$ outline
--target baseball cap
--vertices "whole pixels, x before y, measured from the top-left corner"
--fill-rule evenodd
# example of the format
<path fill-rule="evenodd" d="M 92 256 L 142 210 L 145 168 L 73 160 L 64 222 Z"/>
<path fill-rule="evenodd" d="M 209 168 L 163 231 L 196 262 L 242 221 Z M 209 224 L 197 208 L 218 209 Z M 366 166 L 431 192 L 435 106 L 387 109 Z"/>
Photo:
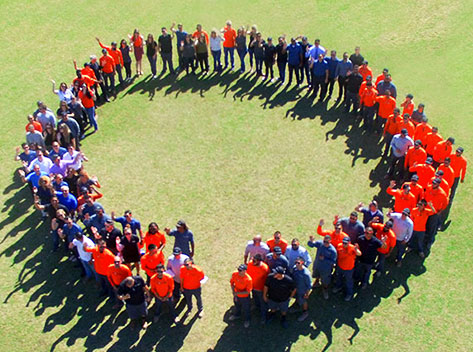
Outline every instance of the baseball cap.
<path fill-rule="evenodd" d="M 246 271 L 247 269 L 247 265 L 243 264 L 242 264 L 238 266 L 238 271 Z"/>
<path fill-rule="evenodd" d="M 276 266 L 278 267 L 275 267 L 274 271 L 275 273 L 284 274 L 285 272 L 285 268 L 281 266 Z"/>
<path fill-rule="evenodd" d="M 274 247 L 274 248 L 273 252 L 277 254 L 277 255 L 281 255 L 282 253 L 282 251 L 280 247 L 278 246 Z"/>
<path fill-rule="evenodd" d="M 413 181 L 418 181 L 419 179 L 418 175 L 416 174 L 412 176 L 411 179 Z"/>
<path fill-rule="evenodd" d="M 173 252 L 174 255 L 177 255 L 182 253 L 182 251 L 180 247 L 174 247 Z"/>
<path fill-rule="evenodd" d="M 408 208 L 404 208 L 402 212 L 402 214 L 409 215 L 410 215 L 410 209 Z"/>
<path fill-rule="evenodd" d="M 464 148 L 463 147 L 459 147 L 455 150 L 458 152 L 463 153 L 464 152 Z"/>
<path fill-rule="evenodd" d="M 422 144 L 421 140 L 416 140 L 415 143 L 416 146 L 422 145 Z"/>
<path fill-rule="evenodd" d="M 342 243 L 349 243 L 350 241 L 350 237 L 344 237 L 342 241 L 344 242 Z"/>
<path fill-rule="evenodd" d="M 432 164 L 433 162 L 433 161 L 432 157 L 427 157 L 426 162 L 426 164 Z"/>
<path fill-rule="evenodd" d="M 179 220 L 176 225 L 178 227 L 186 227 L 186 222 L 183 220 Z"/>
<path fill-rule="evenodd" d="M 438 178 L 436 178 L 431 182 L 434 184 L 440 184 L 441 182 L 442 181 Z"/>
<path fill-rule="evenodd" d="M 102 53 L 105 53 L 103 54 L 107 53 L 107 50 L 106 49 L 102 49 Z"/>
<path fill-rule="evenodd" d="M 403 128 L 401 131 L 401 134 L 404 135 L 408 135 L 408 133 L 407 129 Z"/>

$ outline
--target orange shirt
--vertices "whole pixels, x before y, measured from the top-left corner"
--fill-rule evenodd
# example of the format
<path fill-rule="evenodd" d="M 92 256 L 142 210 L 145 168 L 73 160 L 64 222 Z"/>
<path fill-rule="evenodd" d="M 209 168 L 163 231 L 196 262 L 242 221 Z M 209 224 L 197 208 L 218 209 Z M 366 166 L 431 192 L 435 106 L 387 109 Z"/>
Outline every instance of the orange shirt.
<path fill-rule="evenodd" d="M 376 234 L 376 237 L 381 241 L 383 236 L 387 236 L 386 243 L 386 248 L 378 248 L 378 252 L 382 254 L 388 254 L 391 250 L 393 248 L 396 246 L 396 236 L 393 230 L 391 229 L 390 228 L 388 232 L 383 232 L 384 224 L 378 223 L 372 223 L 371 227 L 372 227 Z"/>
<path fill-rule="evenodd" d="M 156 245 L 158 249 L 159 248 L 164 244 L 166 243 L 166 239 L 164 233 L 163 233 L 159 231 L 155 234 L 152 234 L 148 232 L 146 232 L 145 236 L 143 239 L 143 245 L 146 251 L 147 253 L 148 251 L 148 247 L 151 243 L 152 244 Z"/>
<path fill-rule="evenodd" d="M 382 74 L 378 75 L 376 79 L 375 86 L 377 86 L 379 82 L 384 80 L 385 78 L 385 76 L 383 72 Z"/>
<path fill-rule="evenodd" d="M 366 65 L 361 65 L 359 68 L 359 72 L 362 76 L 364 81 L 366 81 L 366 78 L 369 74 L 369 76 L 373 77 L 373 75 L 372 71 L 370 67 Z"/>
<path fill-rule="evenodd" d="M 106 49 L 108 53 L 113 59 L 115 63 L 115 65 L 121 65 L 123 68 L 123 57 L 121 52 L 122 51 L 117 48 L 115 50 L 111 47 L 104 46 L 103 44 L 99 42 L 99 44 L 102 48 Z"/>
<path fill-rule="evenodd" d="M 404 103 L 404 102 L 400 105 L 403 107 L 402 116 L 407 113 L 410 117 L 412 115 L 415 106 L 413 102 L 412 101 L 409 103 Z"/>
<path fill-rule="evenodd" d="M 163 274 L 162 278 L 159 278 L 157 274 L 153 275 L 150 280 L 150 289 L 152 293 L 160 297 L 169 297 L 171 296 L 174 289 L 174 281 L 170 274 L 164 273 Z"/>
<path fill-rule="evenodd" d="M 424 208 L 423 212 L 417 207 L 411 211 L 411 221 L 412 219 L 414 225 L 413 229 L 414 231 L 425 232 L 426 228 L 426 223 L 429 216 L 434 214 L 433 210 L 429 208 Z"/>
<path fill-rule="evenodd" d="M 431 184 L 426 190 L 424 196 L 425 200 L 432 203 L 434 208 L 437 213 L 443 210 L 447 207 L 449 202 L 448 199 L 447 195 L 440 187 L 436 189 L 433 189 Z"/>
<path fill-rule="evenodd" d="M 386 119 L 391 115 L 393 114 L 394 110 L 396 107 L 396 101 L 393 97 L 384 95 L 383 95 L 376 97 L 376 102 L 380 103 L 379 104 L 378 115 L 383 118 Z"/>
<path fill-rule="evenodd" d="M 266 243 L 270 249 L 270 253 L 274 251 L 274 247 L 278 246 L 280 247 L 283 254 L 285 254 L 288 244 L 288 242 L 282 238 L 280 239 L 279 243 L 276 244 L 274 238 L 268 239 Z"/>
<path fill-rule="evenodd" d="M 238 271 L 235 271 L 232 275 L 230 281 L 230 283 L 234 291 L 238 297 L 249 297 L 249 293 L 250 291 L 251 293 L 253 287 L 252 283 L 252 279 L 248 273 L 244 273 L 246 274 L 244 276 L 240 276 Z M 249 292 L 247 293 L 238 293 L 241 292 L 245 292 L 243 291 Z"/>
<path fill-rule="evenodd" d="M 385 124 L 384 129 L 384 133 L 388 133 L 392 135 L 394 135 L 397 133 L 398 127 L 397 127 L 401 120 L 401 118 L 399 115 L 395 116 L 394 114 L 390 114 Z"/>
<path fill-rule="evenodd" d="M 202 31 L 198 32 L 200 31 L 195 31 L 192 36 L 193 38 L 197 39 L 201 36 L 202 32 L 204 34 L 207 45 L 209 44 L 209 37 L 207 32 L 203 30 Z"/>
<path fill-rule="evenodd" d="M 451 167 L 453 168 L 454 172 L 454 178 L 461 177 L 461 181 L 463 181 L 465 177 L 467 165 L 467 161 L 465 157 L 462 156 L 464 155 L 458 156 L 455 154 L 457 153 L 454 153 L 450 155 L 451 163 Z"/>
<path fill-rule="evenodd" d="M 96 273 L 102 275 L 107 276 L 108 274 L 109 266 L 114 263 L 114 254 L 108 249 L 106 247 L 102 253 L 99 250 L 98 245 L 94 247 L 88 247 L 84 246 L 84 250 L 91 253 L 94 260 L 94 266 Z"/>
<path fill-rule="evenodd" d="M 426 151 L 421 147 L 420 146 L 417 150 L 414 146 L 410 146 L 406 154 L 405 159 L 404 168 L 407 169 L 412 166 L 415 162 L 418 164 L 422 164 L 426 162 L 427 155 Z"/>
<path fill-rule="evenodd" d="M 450 192 L 450 187 L 448 183 L 445 179 L 442 178 L 441 180 L 440 187 L 447 195 L 448 196 Z M 437 178 L 435 175 L 430 181 L 428 185 L 428 186 L 432 185 L 433 181 L 433 180 Z"/>
<path fill-rule="evenodd" d="M 42 132 L 42 127 L 41 123 L 37 121 L 32 121 L 34 122 L 31 122 L 27 124 L 25 130 L 26 128 L 26 132 L 29 132 L 29 126 L 32 125 L 33 125 L 34 129 L 35 130 L 39 132 Z"/>
<path fill-rule="evenodd" d="M 399 123 L 397 127 L 398 127 L 397 133 L 400 133 L 403 128 L 405 128 L 408 132 L 409 137 L 413 138 L 415 134 L 415 126 L 411 121 L 407 120 L 405 123 L 403 118 L 400 123 Z"/>
<path fill-rule="evenodd" d="M 433 149 L 433 153 L 432 156 L 435 161 L 439 162 L 443 162 L 445 158 L 449 156 L 452 152 L 452 145 L 448 145 L 446 141 L 442 141 L 438 143 L 437 143 Z"/>
<path fill-rule="evenodd" d="M 164 266 L 165 259 L 163 254 L 162 251 L 157 251 L 156 253 L 152 254 L 149 252 L 142 256 L 141 259 L 141 265 L 142 269 L 146 272 L 149 277 L 153 276 L 156 272 L 156 268 L 159 264 L 163 264 Z"/>
<path fill-rule="evenodd" d="M 452 167 L 451 166 L 447 166 L 443 163 L 438 167 L 438 171 L 443 171 L 444 175 L 443 174 L 443 179 L 447 182 L 451 189 L 454 181 L 454 171 Z"/>
<path fill-rule="evenodd" d="M 435 174 L 435 170 L 431 165 L 427 164 L 418 164 L 414 166 L 411 166 L 409 169 L 410 172 L 415 172 L 419 178 L 418 183 L 419 184 L 425 189 L 426 188 L 428 183 Z"/>
<path fill-rule="evenodd" d="M 199 267 L 193 264 L 192 265 L 192 269 L 188 269 L 183 265 L 180 270 L 180 274 L 181 284 L 183 289 L 189 289 L 187 290 L 197 289 L 201 287 L 201 285 L 200 281 L 204 278 L 204 274 L 203 270 Z"/>
<path fill-rule="evenodd" d="M 339 243 L 342 243 L 342 241 L 344 237 L 348 237 L 348 235 L 342 231 L 341 230 L 340 234 L 336 234 L 335 230 L 329 231 L 323 231 L 321 226 L 319 225 L 318 224 L 317 231 L 317 235 L 318 233 L 321 237 L 322 236 L 330 235 L 331 239 L 331 244 L 336 248 Z"/>
<path fill-rule="evenodd" d="M 79 82 L 79 86 L 81 86 L 85 83 L 87 86 L 89 88 L 94 85 L 97 81 L 96 79 L 91 77 L 87 75 L 84 75 L 82 74 L 81 78 L 77 77 L 73 79 L 72 85 L 73 85 L 77 82 Z"/>
<path fill-rule="evenodd" d="M 99 60 L 99 63 L 102 68 L 102 71 L 105 73 L 113 73 L 115 68 L 115 62 L 113 58 L 109 55 L 105 56 L 104 54 Z"/>
<path fill-rule="evenodd" d="M 82 76 L 87 76 L 95 80 L 96 80 L 95 72 L 89 67 L 85 67 L 81 69 L 81 72 Z"/>
<path fill-rule="evenodd" d="M 225 27 L 223 37 L 224 35 L 224 40 L 223 45 L 224 47 L 231 48 L 235 47 L 235 43 L 236 35 L 237 35 L 235 29 L 231 28 Z"/>
<path fill-rule="evenodd" d="M 254 261 L 250 261 L 248 264 L 247 274 L 252 278 L 253 289 L 259 291 L 263 291 L 266 279 L 269 273 L 269 268 L 267 264 L 263 262 L 260 263 L 260 265 L 254 265 Z"/>
<path fill-rule="evenodd" d="M 93 101 L 94 94 L 92 90 L 88 89 L 89 92 L 91 96 L 90 98 L 85 94 L 81 91 L 80 90 L 78 96 L 81 101 L 83 106 L 86 108 L 91 108 L 95 106 L 94 99 Z"/>
<path fill-rule="evenodd" d="M 85 203 L 85 200 L 84 195 L 79 195 L 81 196 L 77 197 L 78 208 Z M 89 197 L 93 199 L 94 200 L 102 198 L 103 195 L 102 194 L 88 193 Z"/>
<path fill-rule="evenodd" d="M 126 278 L 130 276 L 132 276 L 131 270 L 126 265 L 122 264 L 120 264 L 119 268 L 116 268 L 114 264 L 111 264 L 108 269 L 108 279 L 112 286 L 114 287 L 120 285 L 121 282 Z"/>
<path fill-rule="evenodd" d="M 443 140 L 442 136 L 440 134 L 436 133 L 430 132 L 425 137 L 423 144 L 428 154 L 429 155 L 433 155 L 433 152 L 436 145 Z"/>
<path fill-rule="evenodd" d="M 353 269 L 355 264 L 356 254 L 355 246 L 349 243 L 347 248 L 343 248 L 343 243 L 339 243 L 336 247 L 337 251 L 337 263 L 341 270 L 351 270 Z"/>
<path fill-rule="evenodd" d="M 410 192 L 406 195 L 403 190 L 399 189 L 394 189 L 390 187 L 389 186 L 386 190 L 387 193 L 393 196 L 394 196 L 395 200 L 394 211 L 400 213 L 406 208 L 409 208 L 410 210 L 416 206 L 416 197 Z"/>
<path fill-rule="evenodd" d="M 136 36 L 138 37 L 133 36 L 131 40 L 133 42 L 133 46 L 136 48 L 137 47 L 141 47 L 143 44 L 143 39 L 141 35 Z"/>
<path fill-rule="evenodd" d="M 410 186 L 410 193 L 411 193 L 415 196 L 416 200 L 416 204 L 422 199 L 424 198 L 424 189 L 421 185 L 417 183 L 415 184 L 412 182 L 405 182 L 403 185 L 403 186 L 407 184 L 408 185 Z"/>
<path fill-rule="evenodd" d="M 421 123 L 417 125 L 416 128 L 414 136 L 414 141 L 417 140 L 421 140 L 421 141 L 424 146 L 426 145 L 425 140 L 426 135 L 432 131 L 432 126 L 427 123 Z"/>
<path fill-rule="evenodd" d="M 374 88 L 367 88 L 365 87 L 362 91 L 360 87 L 360 103 L 367 107 L 373 107 L 376 102 L 376 98 L 378 93 L 376 89 Z"/>

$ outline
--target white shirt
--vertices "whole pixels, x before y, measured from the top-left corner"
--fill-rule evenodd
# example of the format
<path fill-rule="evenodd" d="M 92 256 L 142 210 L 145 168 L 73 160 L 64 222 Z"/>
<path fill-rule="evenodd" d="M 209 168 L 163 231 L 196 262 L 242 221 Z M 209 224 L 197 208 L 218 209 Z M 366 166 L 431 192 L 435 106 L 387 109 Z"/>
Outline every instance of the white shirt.
<path fill-rule="evenodd" d="M 225 41 L 224 40 L 224 39 L 218 36 L 214 38 L 210 37 L 210 47 L 211 51 L 217 51 L 221 50 L 221 42 Z"/>
<path fill-rule="evenodd" d="M 79 153 L 78 151 L 74 151 L 72 155 L 68 152 L 64 154 L 62 159 L 65 160 L 74 160 Z M 71 167 L 75 170 L 79 170 L 82 166 L 82 157 L 79 157 L 76 162 L 71 164 Z"/>
<path fill-rule="evenodd" d="M 76 239 L 75 238 L 72 242 L 75 247 L 76 245 L 76 247 L 78 251 L 79 257 L 81 260 L 89 262 L 92 258 L 92 253 L 87 252 L 84 250 L 84 246 L 89 247 L 94 247 L 95 245 L 93 241 L 89 238 L 87 236 L 83 236 L 83 240 L 82 242 Z"/>
<path fill-rule="evenodd" d="M 41 161 L 37 158 L 33 159 L 29 165 L 28 168 L 31 170 L 33 170 L 34 165 L 39 165 L 40 169 L 40 171 L 44 172 L 48 174 L 50 169 L 53 165 L 53 162 L 47 157 L 43 156 L 43 160 Z"/>
<path fill-rule="evenodd" d="M 71 90 L 70 89 L 66 89 L 66 91 L 64 92 L 59 89 L 57 94 L 60 100 L 61 101 L 65 101 L 68 105 L 71 101 L 73 96 L 74 96 Z"/>
<path fill-rule="evenodd" d="M 389 218 L 393 219 L 393 226 L 392 230 L 393 230 L 396 236 L 396 240 L 399 241 L 409 241 L 412 235 L 413 231 L 413 222 L 408 216 L 404 221 L 402 218 L 402 214 L 400 213 L 391 213 Z"/>
<path fill-rule="evenodd" d="M 180 254 L 180 255 L 179 259 L 176 259 L 174 255 L 172 255 L 168 258 L 167 269 L 168 270 L 172 271 L 174 273 L 174 277 L 173 278 L 175 282 L 180 283 L 180 271 L 181 267 L 186 259 L 190 257 L 184 254 Z"/>
<path fill-rule="evenodd" d="M 245 251 L 245 256 L 248 256 L 248 260 L 250 260 L 257 254 L 261 254 L 265 259 L 266 253 L 267 255 L 270 251 L 270 250 L 267 244 L 263 242 L 261 242 L 259 246 L 255 245 L 253 240 L 247 241 L 247 245 Z"/>

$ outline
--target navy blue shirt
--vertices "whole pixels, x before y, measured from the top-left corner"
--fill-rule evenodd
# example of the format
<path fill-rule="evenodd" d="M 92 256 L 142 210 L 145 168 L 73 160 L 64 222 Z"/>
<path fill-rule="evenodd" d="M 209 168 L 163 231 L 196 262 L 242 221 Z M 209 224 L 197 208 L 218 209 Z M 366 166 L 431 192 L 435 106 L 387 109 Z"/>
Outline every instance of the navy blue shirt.
<path fill-rule="evenodd" d="M 336 71 L 337 67 L 341 60 L 337 58 L 333 58 L 329 57 L 324 59 L 328 62 L 329 76 L 331 78 L 335 78 L 336 76 Z"/>
<path fill-rule="evenodd" d="M 281 255 L 278 257 L 274 258 L 272 253 L 268 253 L 266 257 L 266 261 L 268 265 L 269 268 L 272 269 L 277 268 L 275 267 L 280 266 L 284 268 L 285 268 L 287 272 L 289 268 L 289 262 L 287 258 L 283 255 Z"/>
<path fill-rule="evenodd" d="M 176 31 L 175 33 L 176 35 L 177 43 L 178 51 L 183 40 L 185 43 L 185 39 L 188 33 L 185 31 Z"/>
<path fill-rule="evenodd" d="M 299 65 L 301 61 L 302 47 L 297 43 L 295 44 L 291 44 L 287 46 L 288 59 L 288 63 L 291 65 Z"/>
<path fill-rule="evenodd" d="M 379 82 L 376 88 L 378 92 L 378 95 L 385 95 L 386 90 L 390 89 L 391 95 L 394 98 L 398 97 L 397 96 L 397 91 L 395 85 L 392 83 L 391 82 L 387 83 L 383 80 L 384 81 Z"/>
<path fill-rule="evenodd" d="M 358 238 L 356 242 L 359 246 L 359 248 L 362 254 L 359 258 L 360 262 L 367 264 L 374 264 L 377 257 L 378 252 L 378 248 L 382 247 L 382 243 L 379 239 L 374 236 L 369 240 L 363 235 Z"/>
<path fill-rule="evenodd" d="M 313 63 L 313 69 L 312 67 L 313 72 L 316 77 L 325 77 L 326 73 L 326 71 L 329 69 L 329 65 L 325 58 L 324 60 L 321 61 L 317 60 Z"/>
<path fill-rule="evenodd" d="M 137 231 L 141 230 L 141 225 L 139 221 L 133 218 L 132 218 L 131 222 L 128 222 L 125 216 L 121 216 L 123 217 L 118 217 L 114 219 L 114 221 L 119 222 L 122 226 L 123 231 L 124 231 L 127 224 L 129 224 L 133 235 L 137 235 Z"/>
<path fill-rule="evenodd" d="M 363 224 L 366 228 L 368 226 L 369 222 L 373 220 L 375 217 L 379 217 L 379 221 L 380 223 L 384 223 L 384 216 L 382 212 L 378 209 L 376 211 L 373 215 L 369 208 L 366 207 L 361 209 L 361 213 L 363 214 Z"/>
<path fill-rule="evenodd" d="M 182 251 L 182 253 L 188 255 L 190 258 L 191 254 L 191 244 L 193 244 L 194 243 L 193 234 L 190 230 L 187 230 L 183 233 L 179 232 L 176 228 L 169 233 L 169 236 L 171 236 L 175 237 L 174 247 L 172 248 L 179 247 Z"/>
<path fill-rule="evenodd" d="M 57 152 L 54 151 L 54 149 L 51 149 L 48 156 L 50 159 L 54 161 L 54 158 L 58 155 L 62 160 L 63 155 L 67 153 L 67 149 L 63 147 L 59 147 L 59 151 Z"/>
<path fill-rule="evenodd" d="M 28 164 L 37 157 L 35 151 L 31 151 L 27 154 L 24 152 L 23 152 L 20 154 L 19 155 L 20 160 L 23 161 L 27 162 Z"/>

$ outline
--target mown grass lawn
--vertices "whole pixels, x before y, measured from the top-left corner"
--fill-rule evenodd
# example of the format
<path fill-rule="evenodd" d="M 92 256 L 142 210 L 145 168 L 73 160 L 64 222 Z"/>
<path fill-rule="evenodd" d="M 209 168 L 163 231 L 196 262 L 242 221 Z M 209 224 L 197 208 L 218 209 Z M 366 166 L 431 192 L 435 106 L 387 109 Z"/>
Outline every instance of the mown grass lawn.
<path fill-rule="evenodd" d="M 23 1 L 0 3 L 4 21 L 0 32 L 3 39 L 0 104 L 2 115 L 0 186 L 2 207 L 0 218 L 0 329 L 0 342 L 5 351 L 87 350 L 236 351 L 335 350 L 377 351 L 382 350 L 469 350 L 473 339 L 471 289 L 472 250 L 468 243 L 472 218 L 469 197 L 473 188 L 469 177 L 461 186 L 451 212 L 452 225 L 439 235 L 431 256 L 423 262 L 411 255 L 401 270 L 389 265 L 390 274 L 348 304 L 336 296 L 325 302 L 317 291 L 311 296 L 311 318 L 299 324 L 292 315 L 289 330 L 281 330 L 278 324 L 259 326 L 255 320 L 249 330 L 227 320 L 232 302 L 228 282 L 231 273 L 242 260 L 245 243 L 257 232 L 268 238 L 278 228 L 286 239 L 297 237 L 305 242 L 320 218 L 331 219 L 334 214 L 347 215 L 359 201 L 367 202 L 376 195 L 386 204 L 384 173 L 387 165 L 381 164 L 379 139 L 363 133 L 355 122 L 334 105 L 317 104 L 292 86 L 285 90 L 255 80 L 253 76 L 228 73 L 220 77 L 181 77 L 149 81 L 149 67 L 143 59 L 146 74 L 121 91 L 115 101 L 98 109 L 100 132 L 84 140 L 83 149 L 90 160 L 85 167 L 101 181 L 105 196 L 101 202 L 108 212 L 131 208 L 144 225 L 156 220 L 162 227 L 172 226 L 179 217 L 187 220 L 196 237 L 196 260 L 210 278 L 204 289 L 205 319 L 188 321 L 184 326 L 169 328 L 165 318 L 137 337 L 126 328 L 126 312 L 114 316 L 108 304 L 99 303 L 95 287 L 81 284 L 77 268 L 52 252 L 46 226 L 32 208 L 30 195 L 14 175 L 13 149 L 23 141 L 26 118 L 39 98 L 55 108 L 57 100 L 50 90 L 49 79 L 70 81 L 74 75 L 72 59 L 84 62 L 91 53 L 100 53 L 94 36 L 106 43 L 123 38 L 135 28 L 158 35 L 161 25 L 170 26 L 172 21 L 183 22 L 188 32 L 201 22 L 206 30 L 222 27 L 231 18 L 235 26 L 257 23 L 264 36 L 307 34 L 311 42 L 318 36 L 326 48 L 351 52 L 357 44 L 377 74 L 388 66 L 401 97 L 410 91 L 418 102 L 425 102 L 427 115 L 443 136 L 453 135 L 471 160 L 473 129 L 470 110 L 473 70 L 467 63 L 473 49 L 466 36 L 472 32 L 473 7 L 470 3 L 435 0 L 355 3 L 347 1 L 325 2 L 264 1 L 167 3 L 153 1 L 129 2 L 120 0 L 99 2 Z"/>

